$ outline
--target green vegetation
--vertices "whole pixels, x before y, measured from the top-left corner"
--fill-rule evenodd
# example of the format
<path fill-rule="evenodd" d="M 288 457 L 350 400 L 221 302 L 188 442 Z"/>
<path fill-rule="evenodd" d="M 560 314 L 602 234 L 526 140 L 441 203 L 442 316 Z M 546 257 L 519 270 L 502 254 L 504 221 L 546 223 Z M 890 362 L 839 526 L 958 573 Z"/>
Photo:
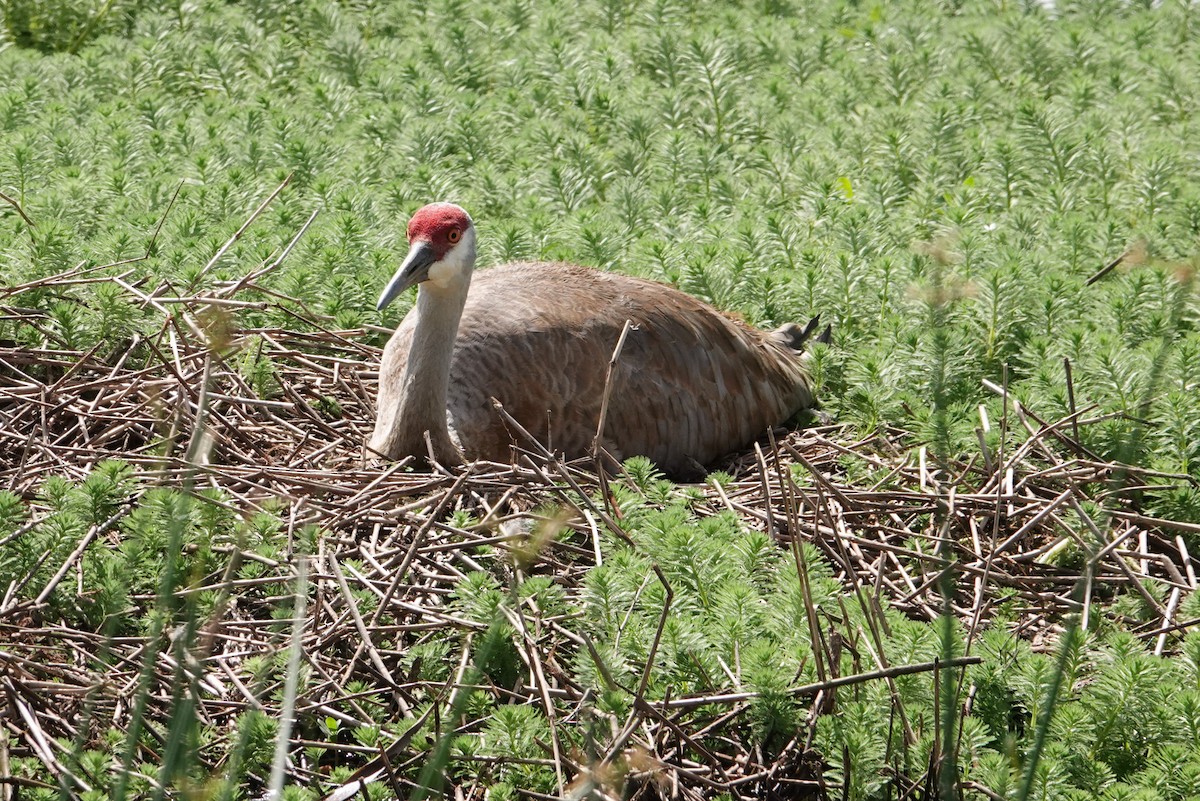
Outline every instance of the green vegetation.
<path fill-rule="evenodd" d="M 370 2 L 0 0 L 0 333 L 4 345 L 83 352 L 130 367 L 160 363 L 149 342 L 167 325 L 163 304 L 137 303 L 129 287 L 165 298 L 190 296 L 272 264 L 314 211 L 321 214 L 285 260 L 242 293 L 228 322 L 245 329 L 362 329 L 371 345 L 406 311 L 403 302 L 378 315 L 373 302 L 401 252 L 406 215 L 427 201 L 447 198 L 468 207 L 481 231 L 481 262 L 556 258 L 662 279 L 763 326 L 819 313 L 835 326 L 833 346 L 814 353 L 825 408 L 862 437 L 899 426 L 940 465 L 979 460 L 1022 442 L 1025 431 L 999 432 L 1005 406 L 986 379 L 1050 422 L 1095 404 L 1079 442 L 1095 456 L 1158 471 L 1139 492 L 1142 513 L 1200 524 L 1200 309 L 1194 277 L 1200 245 L 1200 6 L 1185 0 L 1145 3 L 916 0 L 898 3 L 656 0 Z M 723 730 L 706 747 L 744 749 L 766 764 L 807 724 L 812 701 L 788 688 L 874 669 L 880 645 L 891 665 L 978 654 L 963 683 L 976 691 L 953 748 L 959 771 L 933 769 L 945 744 L 944 710 L 966 703 L 965 694 L 922 673 L 853 686 L 816 721 L 810 752 L 835 796 L 889 799 L 928 776 L 956 778 L 971 798 L 1182 799 L 1200 794 L 1200 633 L 1175 637 L 1164 659 L 1129 629 L 1156 619 L 1141 605 L 1168 593 L 1167 584 L 1113 590 L 1087 623 L 1035 648 L 1018 632 L 1022 600 L 1014 596 L 973 640 L 966 621 L 915 622 L 888 603 L 862 604 L 824 552 L 790 552 L 734 514 L 699 514 L 697 491 L 668 487 L 637 461 L 611 488 L 628 542 L 609 526 L 599 536 L 604 562 L 571 585 L 517 569 L 501 551 L 486 549 L 446 603 L 465 623 L 436 638 L 394 642 L 419 689 L 405 716 L 374 685 L 350 683 L 334 714 L 302 712 L 302 739 L 366 748 L 403 739 L 421 759 L 395 767 L 405 781 L 478 779 L 496 800 L 559 789 L 548 742 L 583 763 L 610 743 L 638 701 L 729 692 L 731 681 L 753 694 L 735 735 Z M 142 637 L 175 664 L 178 710 L 202 693 L 187 654 L 230 604 L 272 624 L 282 655 L 255 656 L 244 678 L 265 703 L 228 721 L 163 715 L 162 698 L 150 698 L 141 735 L 103 730 L 52 747 L 89 788 L 61 786 L 41 754 L 18 752 L 15 723 L 2 733 L 23 798 L 252 797 L 265 787 L 279 724 L 294 551 L 316 553 L 317 531 L 295 532 L 277 505 L 252 509 L 213 489 L 191 496 L 153 483 L 127 464 L 103 462 L 84 477 L 45 476 L 36 494 L 0 493 L 0 595 L 36 606 L 37 618 L 117 638 Z M 563 668 L 591 700 L 570 725 L 551 727 L 541 706 L 502 703 L 485 691 L 438 692 L 471 653 L 460 683 L 512 688 L 530 671 L 514 615 L 530 611 L 562 628 Z M 283 797 L 312 798 L 344 781 L 359 763 L 337 749 L 296 748 L 305 771 Z M 262 398 L 279 392 L 271 358 L 245 350 L 238 368 Z M 812 629 L 814 607 L 846 647 L 820 668 Z M 1063 511 L 1082 536 L 1061 558 L 1082 564 L 1092 552 L 1082 510 Z M 290 175 L 289 184 L 229 249 L 213 259 L 255 208 Z M 727 708 L 687 711 L 682 721 L 704 727 Z M 355 584 L 361 614 L 373 614 L 379 597 Z M 77 574 L 55 574 L 87 537 Z M 74 282 L 45 279 L 126 260 Z M 462 507 L 446 513 L 463 530 L 478 522 Z M 1200 602 L 1187 596 L 1176 619 L 1195 619 Z M 135 668 L 148 683 L 156 661 L 137 655 Z M 450 737 L 441 716 L 475 722 Z M 320 408 L 337 418 L 344 408 L 331 395 Z M 994 426 L 977 437 L 981 405 Z M 1042 757 L 1023 782 L 1035 741 Z M 368 797 L 395 794 L 383 780 Z"/>
<path fill-rule="evenodd" d="M 75 57 L 8 46 L 0 55 L 0 184 L 38 225 L 32 232 L 7 208 L 0 232 L 3 283 L 18 284 L 73 268 L 139 256 L 180 181 L 184 187 L 150 259 L 127 268 L 186 293 L 248 272 L 285 244 L 315 207 L 323 216 L 268 285 L 344 328 L 378 321 L 371 304 L 395 261 L 406 215 L 429 199 L 452 198 L 467 206 L 480 223 L 484 263 L 523 258 L 565 259 L 662 278 L 760 324 L 804 318 L 815 309 L 835 324 L 835 347 L 821 362 L 826 399 L 838 418 L 866 427 L 899 422 L 933 439 L 935 401 L 948 409 L 947 447 L 971 448 L 982 377 L 998 381 L 1007 363 L 1014 393 L 1048 416 L 1067 411 L 1062 359 L 1072 359 L 1079 404 L 1148 417 L 1153 423 L 1136 459 L 1172 471 L 1195 471 L 1200 454 L 1196 302 L 1186 275 L 1200 232 L 1200 168 L 1192 157 L 1199 11 L 1183 1 L 1148 9 L 1117 2 L 1064 3 L 1060 19 L 1020 4 L 690 4 L 683 2 L 512 3 L 181 3 L 171 11 L 138 9 L 127 37 L 97 34 Z M 20 302 L 48 315 L 38 327 L 4 323 L 0 335 L 84 349 L 157 325 L 155 311 L 131 309 L 118 289 L 101 283 L 52 297 L 26 292 Z M 255 206 L 290 172 L 292 185 L 233 249 L 207 272 L 202 267 Z M 1129 426 L 1116 420 L 1087 444 L 1115 455 Z M 1136 258 L 1091 287 L 1085 279 L 1129 249 Z M 246 325 L 297 322 L 281 309 L 243 316 Z M 1200 499 L 1176 498 L 1179 511 L 1200 520 Z"/>

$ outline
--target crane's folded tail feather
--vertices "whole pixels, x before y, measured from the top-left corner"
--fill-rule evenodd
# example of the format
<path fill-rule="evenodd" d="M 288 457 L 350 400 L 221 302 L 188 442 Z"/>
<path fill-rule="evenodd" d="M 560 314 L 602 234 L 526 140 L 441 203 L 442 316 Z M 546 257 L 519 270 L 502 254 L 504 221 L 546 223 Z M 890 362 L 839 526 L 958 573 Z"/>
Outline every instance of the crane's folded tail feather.
<path fill-rule="evenodd" d="M 806 325 L 802 326 L 796 323 L 787 323 L 771 332 L 771 336 L 778 342 L 796 352 L 802 352 L 806 344 L 813 336 L 820 322 L 820 315 L 816 315 L 810 319 Z M 831 337 L 831 326 L 827 325 L 820 335 L 816 337 L 815 341 L 824 344 L 829 344 Z"/>

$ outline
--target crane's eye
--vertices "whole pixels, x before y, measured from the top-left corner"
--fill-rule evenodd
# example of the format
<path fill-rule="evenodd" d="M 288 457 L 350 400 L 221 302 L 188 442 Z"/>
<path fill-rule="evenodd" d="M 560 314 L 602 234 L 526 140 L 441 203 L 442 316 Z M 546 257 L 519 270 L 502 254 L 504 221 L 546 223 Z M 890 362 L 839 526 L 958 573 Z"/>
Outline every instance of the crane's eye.
<path fill-rule="evenodd" d="M 448 241 L 453 244 L 458 242 L 461 237 L 461 232 L 457 229 L 451 229 L 447 235 Z"/>

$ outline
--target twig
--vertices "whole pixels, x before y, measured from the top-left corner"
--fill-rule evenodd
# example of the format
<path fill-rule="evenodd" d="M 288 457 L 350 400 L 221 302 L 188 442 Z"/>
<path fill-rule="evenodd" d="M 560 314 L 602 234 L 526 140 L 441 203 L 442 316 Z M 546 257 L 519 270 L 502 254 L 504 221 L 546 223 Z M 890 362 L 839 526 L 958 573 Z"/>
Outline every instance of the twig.
<path fill-rule="evenodd" d="M 26 224 L 32 241 L 37 242 L 33 234 L 33 230 L 36 226 L 32 219 L 27 215 L 18 201 L 5 193 L 0 192 L 0 199 L 6 202 L 14 208 L 22 219 Z"/>
<path fill-rule="evenodd" d="M 1122 263 L 1132 254 L 1133 250 L 1131 248 L 1115 258 L 1085 281 L 1085 286 L 1090 286 L 1098 282 L 1114 269 Z"/>
<path fill-rule="evenodd" d="M 615 369 L 629 332 L 636 328 L 632 320 L 627 319 L 618 338 L 607 367 L 606 376 L 596 431 L 593 441 L 593 458 L 600 464 L 600 452 L 612 389 L 612 380 Z"/>
<path fill-rule="evenodd" d="M 909 674 L 964 667 L 982 663 L 982 656 L 962 656 L 947 660 L 937 660 L 923 663 L 895 666 L 864 673 L 834 678 L 824 681 L 792 688 L 783 692 L 794 697 L 810 696 L 833 689 L 880 679 L 890 679 Z M 670 709 L 685 709 L 714 704 L 740 703 L 759 697 L 761 693 L 753 692 L 710 695 L 677 699 L 665 702 L 663 706 Z"/>
<path fill-rule="evenodd" d="M 256 208 L 237 230 L 214 255 L 199 272 L 193 282 L 199 283 L 225 254 L 244 234 L 253 223 L 290 182 L 295 173 L 289 173 L 270 195 Z M 306 225 L 301 231 L 306 230 Z"/>

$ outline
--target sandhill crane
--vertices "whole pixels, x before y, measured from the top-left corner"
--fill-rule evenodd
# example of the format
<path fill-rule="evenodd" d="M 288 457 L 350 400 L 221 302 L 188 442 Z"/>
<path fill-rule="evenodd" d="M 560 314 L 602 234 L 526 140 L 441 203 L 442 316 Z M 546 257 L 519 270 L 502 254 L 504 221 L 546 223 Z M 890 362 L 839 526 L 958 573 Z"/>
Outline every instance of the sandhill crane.
<path fill-rule="evenodd" d="M 385 347 L 380 368 L 376 426 L 368 447 L 391 459 L 412 456 L 423 465 L 429 452 L 442 465 L 460 464 L 465 457 L 507 462 L 513 444 L 526 445 L 496 410 L 492 398 L 541 443 L 572 458 L 591 454 L 608 381 L 609 404 L 601 444 L 616 459 L 646 455 L 669 477 L 689 477 L 718 458 L 750 444 L 767 430 L 815 403 L 801 348 L 812 328 L 789 324 L 770 332 L 757 330 L 674 288 L 648 280 L 562 263 L 515 263 L 484 270 L 472 278 L 476 254 L 476 232 L 469 214 L 457 205 L 436 202 L 419 209 L 407 227 L 410 250 L 379 298 L 380 311 L 408 287 L 419 285 L 417 301 Z M 633 322 L 609 380 L 609 362 L 627 320 Z"/>

